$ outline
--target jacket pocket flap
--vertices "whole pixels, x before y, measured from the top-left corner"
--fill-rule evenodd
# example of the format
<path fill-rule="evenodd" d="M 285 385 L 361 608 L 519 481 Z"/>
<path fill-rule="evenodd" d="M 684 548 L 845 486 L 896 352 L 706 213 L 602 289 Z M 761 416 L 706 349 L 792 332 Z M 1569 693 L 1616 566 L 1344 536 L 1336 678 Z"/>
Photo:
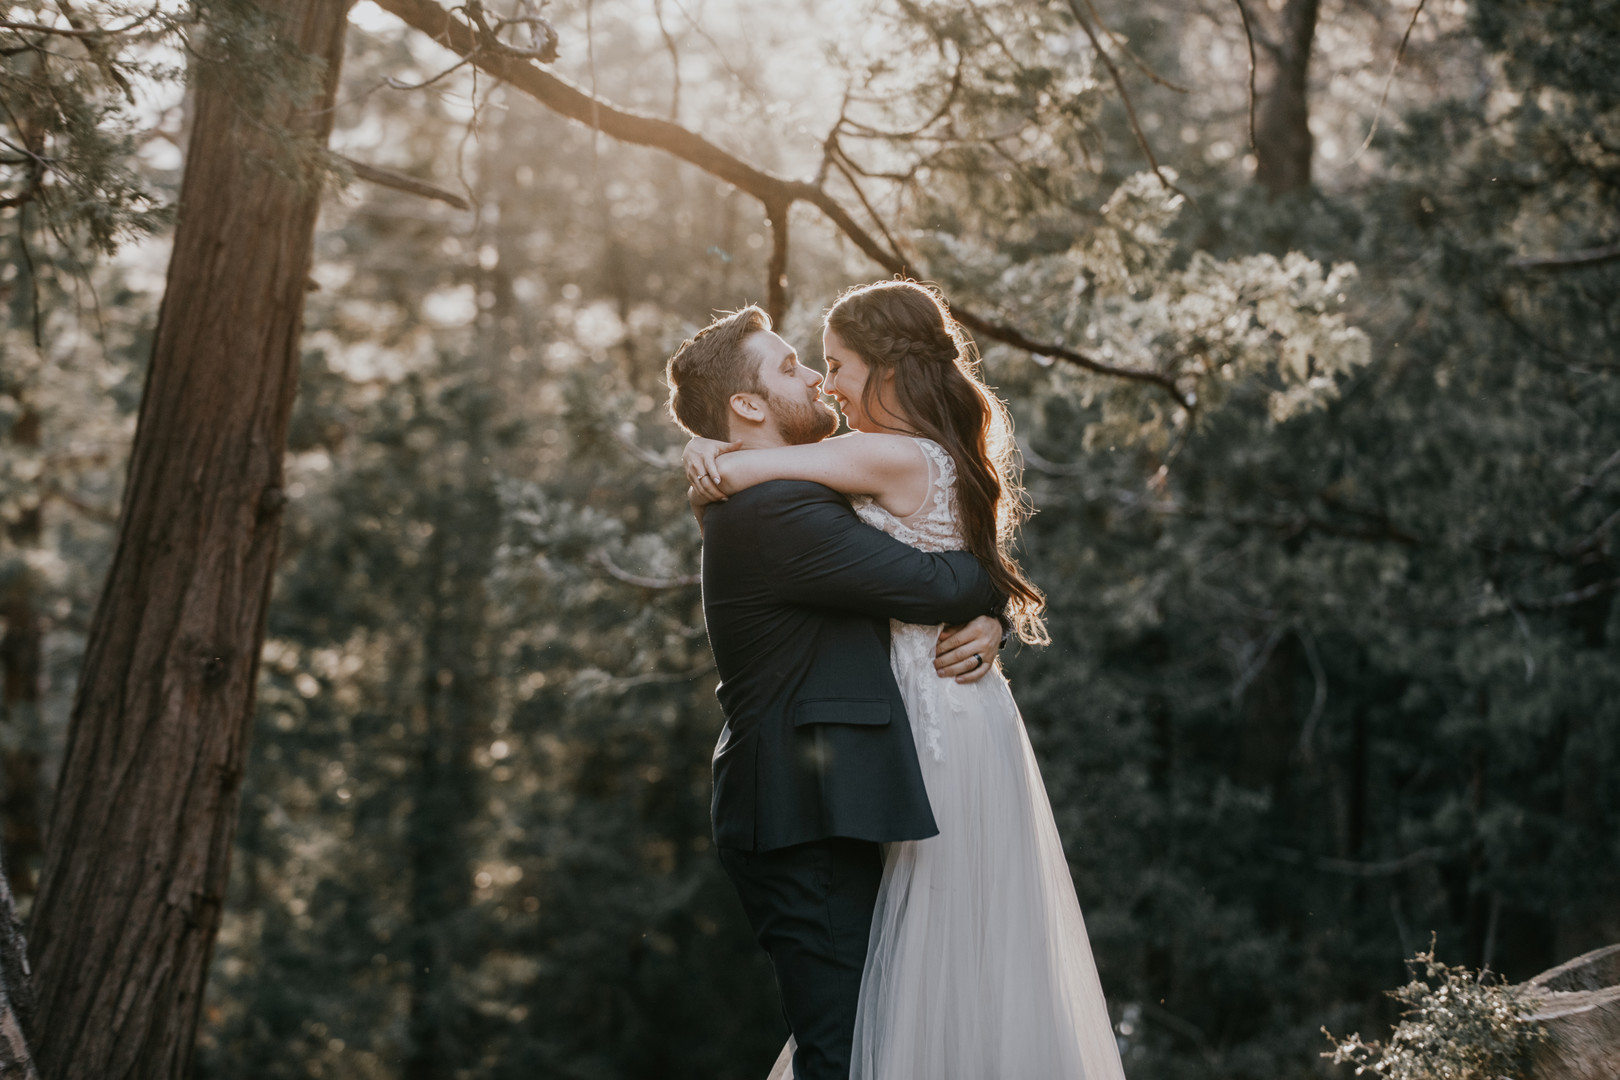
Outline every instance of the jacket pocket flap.
<path fill-rule="evenodd" d="M 872 726 L 883 726 L 890 722 L 891 705 L 886 701 L 875 699 L 818 699 L 799 702 L 794 709 L 794 725 L 833 724 Z"/>

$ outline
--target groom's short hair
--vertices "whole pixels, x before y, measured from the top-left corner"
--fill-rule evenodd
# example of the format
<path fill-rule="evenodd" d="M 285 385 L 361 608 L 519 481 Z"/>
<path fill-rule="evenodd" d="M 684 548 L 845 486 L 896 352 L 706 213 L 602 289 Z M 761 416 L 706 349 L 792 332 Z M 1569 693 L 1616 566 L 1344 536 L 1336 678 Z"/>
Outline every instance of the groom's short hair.
<path fill-rule="evenodd" d="M 676 350 L 667 364 L 666 377 L 670 388 L 669 409 L 676 422 L 690 434 L 718 440 L 729 440 L 730 398 L 737 393 L 763 393 L 757 358 L 746 352 L 744 344 L 749 334 L 772 329 L 768 314 L 754 304 L 714 320 Z"/>

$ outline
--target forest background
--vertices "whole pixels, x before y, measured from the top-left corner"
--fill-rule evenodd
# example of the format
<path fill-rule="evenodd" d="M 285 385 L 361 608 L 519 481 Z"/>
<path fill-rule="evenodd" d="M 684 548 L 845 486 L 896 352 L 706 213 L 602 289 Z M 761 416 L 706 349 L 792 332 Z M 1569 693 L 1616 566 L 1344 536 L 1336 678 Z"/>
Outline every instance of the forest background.
<path fill-rule="evenodd" d="M 1333 1076 L 1321 1031 L 1382 1030 L 1405 959 L 1434 940 L 1441 957 L 1520 979 L 1620 936 L 1620 669 L 1615 652 L 1620 501 L 1620 11 L 1611 0 L 1148 2 L 555 0 L 500 34 L 597 101 L 576 117 L 467 63 L 400 19 L 421 4 L 350 7 L 321 202 L 287 448 L 279 559 L 261 657 L 230 875 L 194 1046 L 198 1077 L 754 1077 L 784 1038 L 771 981 L 708 841 L 709 758 L 720 723 L 695 578 L 698 546 L 660 376 L 669 351 L 716 310 L 769 302 L 787 339 L 817 357 L 820 314 L 842 286 L 908 269 L 976 319 L 987 379 L 1012 404 L 1034 507 L 1021 558 L 1049 596 L 1053 644 L 1004 656 L 1047 782 L 1132 1080 Z M 245 110 L 298 63 L 254 41 L 254 8 L 229 0 L 135 26 L 145 9 L 6 3 L 0 453 L 4 851 L 21 913 L 32 918 L 81 667 L 109 568 L 160 303 L 204 40 L 237 58 Z M 825 194 L 853 231 L 812 197 L 760 199 L 746 176 L 591 130 L 612 103 L 702 133 L 721 154 Z M 62 35 L 75 16 L 123 35 Z M 53 106 L 24 96 L 54 71 Z"/>

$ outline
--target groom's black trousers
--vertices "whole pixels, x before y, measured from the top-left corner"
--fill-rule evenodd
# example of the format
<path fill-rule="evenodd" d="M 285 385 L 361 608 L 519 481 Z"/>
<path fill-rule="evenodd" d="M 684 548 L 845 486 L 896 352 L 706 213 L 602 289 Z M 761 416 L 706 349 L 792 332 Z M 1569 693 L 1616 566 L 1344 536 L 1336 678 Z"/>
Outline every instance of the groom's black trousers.
<path fill-rule="evenodd" d="M 793 1064 L 795 1080 L 844 1080 L 848 1078 L 858 996 L 882 869 L 881 847 L 876 842 L 831 837 L 759 853 L 721 846 L 719 858 L 734 884 L 759 943 L 771 957 L 780 991 L 784 1015 L 798 1045 Z"/>

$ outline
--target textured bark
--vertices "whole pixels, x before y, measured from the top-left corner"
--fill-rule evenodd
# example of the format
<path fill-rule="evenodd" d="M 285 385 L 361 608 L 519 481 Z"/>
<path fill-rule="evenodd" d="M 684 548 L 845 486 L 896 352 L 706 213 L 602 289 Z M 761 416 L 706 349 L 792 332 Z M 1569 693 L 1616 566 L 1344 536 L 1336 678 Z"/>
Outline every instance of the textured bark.
<path fill-rule="evenodd" d="M 220 919 L 281 516 L 283 454 L 299 370 L 299 334 L 321 184 L 266 165 L 276 152 L 273 131 L 283 125 L 326 139 L 340 66 L 347 0 L 264 0 L 287 40 L 326 64 L 322 86 L 310 101 L 278 100 L 264 116 L 247 116 L 234 104 L 231 74 L 210 66 L 200 71 L 176 234 L 129 469 L 114 558 L 90 630 L 31 929 L 40 1019 L 32 1038 L 36 1061 L 47 1080 L 181 1077 L 189 1070 L 206 972 Z"/>
<path fill-rule="evenodd" d="M 1311 164 L 1314 145 L 1309 126 L 1308 76 L 1320 0 L 1287 0 L 1277 22 L 1276 40 L 1268 43 L 1268 51 L 1272 59 L 1270 76 L 1258 106 L 1254 135 L 1257 164 L 1256 178 L 1273 197 L 1308 187 L 1311 181 Z"/>
<path fill-rule="evenodd" d="M 1620 945 L 1612 945 L 1583 955 L 1533 978 L 1519 988 L 1533 1005 L 1530 1018 L 1543 1024 L 1549 1039 L 1538 1048 L 1531 1072 L 1532 1080 L 1611 1080 L 1620 1075 Z"/>
<path fill-rule="evenodd" d="M 0 1080 L 37 1080 L 37 1074 L 25 1034 L 32 1028 L 35 1005 L 26 955 L 26 943 L 15 910 L 3 863 L 0 860 Z"/>

